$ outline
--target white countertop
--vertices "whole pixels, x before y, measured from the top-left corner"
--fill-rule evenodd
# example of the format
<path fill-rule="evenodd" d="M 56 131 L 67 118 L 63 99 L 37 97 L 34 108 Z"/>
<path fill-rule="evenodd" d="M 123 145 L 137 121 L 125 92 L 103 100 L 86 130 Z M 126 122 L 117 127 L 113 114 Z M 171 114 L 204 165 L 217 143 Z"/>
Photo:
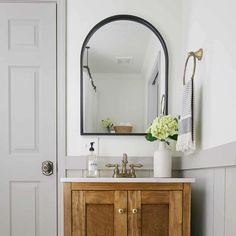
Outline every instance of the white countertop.
<path fill-rule="evenodd" d="M 136 182 L 143 183 L 194 183 L 196 179 L 192 178 L 60 178 L 60 182 L 66 183 L 71 182 L 81 182 L 104 183 L 138 183 Z"/>

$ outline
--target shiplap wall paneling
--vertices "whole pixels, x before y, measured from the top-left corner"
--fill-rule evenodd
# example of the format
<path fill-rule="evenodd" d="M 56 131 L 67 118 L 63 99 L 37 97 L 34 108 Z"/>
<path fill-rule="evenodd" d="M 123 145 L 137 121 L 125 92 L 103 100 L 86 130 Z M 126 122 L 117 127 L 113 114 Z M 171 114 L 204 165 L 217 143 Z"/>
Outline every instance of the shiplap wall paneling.
<path fill-rule="evenodd" d="M 196 178 L 196 182 L 192 186 L 192 222 L 191 226 L 192 236 L 214 236 L 213 232 L 214 218 L 213 216 L 214 212 L 214 169 L 202 169 L 200 170 L 188 170 L 183 172 L 183 177 L 192 177 Z"/>
<path fill-rule="evenodd" d="M 226 172 L 225 191 L 225 236 L 235 236 L 236 234 L 236 167 L 229 167 L 231 168 L 226 168 Z"/>

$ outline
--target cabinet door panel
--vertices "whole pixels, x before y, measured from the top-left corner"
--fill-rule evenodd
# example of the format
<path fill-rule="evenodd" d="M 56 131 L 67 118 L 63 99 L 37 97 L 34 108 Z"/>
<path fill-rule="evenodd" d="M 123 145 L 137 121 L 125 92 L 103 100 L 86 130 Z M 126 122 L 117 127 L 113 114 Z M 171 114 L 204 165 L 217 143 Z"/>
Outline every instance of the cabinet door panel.
<path fill-rule="evenodd" d="M 113 205 L 109 204 L 87 204 L 86 209 L 86 236 L 105 236 L 103 235 L 109 236 L 113 236 L 114 234 L 114 221 L 113 217 L 114 213 L 114 209 Z"/>
<path fill-rule="evenodd" d="M 127 191 L 72 191 L 72 236 L 114 236 L 127 235 Z M 119 213 L 119 209 L 123 209 L 125 213 Z"/>
<path fill-rule="evenodd" d="M 183 216 L 182 207 L 182 191 L 171 191 L 170 194 L 169 213 L 169 234 L 172 235 L 178 236 L 182 236 L 183 219 L 182 214 Z"/>
<path fill-rule="evenodd" d="M 169 219 L 170 217 L 169 212 L 170 192 L 168 191 L 142 191 L 141 194 L 141 207 L 142 229 L 142 236 L 169 236 Z"/>
<path fill-rule="evenodd" d="M 169 207 L 166 203 L 166 205 L 155 205 L 143 204 L 142 207 L 141 215 L 142 221 L 142 236 L 153 236 L 151 235 L 160 236 L 168 236 L 169 234 Z"/>
<path fill-rule="evenodd" d="M 141 234 L 141 213 L 140 215 L 141 207 L 141 191 L 129 191 L 128 194 L 128 236 L 140 236 Z M 137 213 L 133 214 L 133 210 L 136 209 L 137 209 Z"/>
<path fill-rule="evenodd" d="M 85 236 L 85 196 L 84 191 L 72 191 L 72 197 L 71 195 L 72 204 L 71 202 L 72 212 L 72 216 L 71 225 L 68 227 L 71 227 L 72 235 L 73 236 Z M 66 236 L 70 236 L 70 234 L 66 235 Z"/>
<path fill-rule="evenodd" d="M 114 221 L 115 225 L 114 230 L 114 235 L 117 236 L 127 236 L 127 195 L 128 195 L 127 191 L 115 191 L 114 200 L 114 208 L 115 212 L 114 213 Z M 122 214 L 119 213 L 119 209 L 124 209 L 124 213 Z"/>
<path fill-rule="evenodd" d="M 141 194 L 141 202 L 144 204 L 169 204 L 169 200 L 170 192 L 168 191 L 142 191 Z"/>
<path fill-rule="evenodd" d="M 182 236 L 182 191 L 128 191 L 128 207 L 129 211 L 128 220 L 128 236 Z M 137 213 L 133 213 L 133 209 L 138 209 Z"/>

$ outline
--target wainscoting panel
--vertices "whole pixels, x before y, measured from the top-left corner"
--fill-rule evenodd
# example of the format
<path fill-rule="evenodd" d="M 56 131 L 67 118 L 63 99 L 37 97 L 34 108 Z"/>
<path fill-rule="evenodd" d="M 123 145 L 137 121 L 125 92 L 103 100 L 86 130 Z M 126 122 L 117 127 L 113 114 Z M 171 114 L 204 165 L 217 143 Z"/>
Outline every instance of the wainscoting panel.
<path fill-rule="evenodd" d="M 232 236 L 236 235 L 236 167 L 226 168 L 226 172 L 225 191 L 225 236 Z"/>
<path fill-rule="evenodd" d="M 236 206 L 235 202 L 236 196 L 236 190 L 235 186 L 236 178 L 236 167 L 227 167 L 225 168 L 214 168 L 183 170 L 185 171 L 180 172 L 181 176 L 186 177 L 192 177 L 196 178 L 196 182 L 192 186 L 192 236 L 232 236 L 236 235 Z"/>
<path fill-rule="evenodd" d="M 213 227 L 214 221 L 213 223 L 214 216 L 213 218 L 214 212 L 214 170 L 210 169 L 211 170 L 205 170 L 191 170 L 183 172 L 183 177 L 192 177 L 196 178 L 196 182 L 192 186 L 192 236 L 213 236 Z"/>
<path fill-rule="evenodd" d="M 213 197 L 214 202 L 214 206 L 213 211 L 214 209 L 213 220 L 213 224 L 214 222 L 213 229 L 213 235 L 216 236 L 223 236 L 225 231 L 225 182 L 226 178 L 225 177 L 226 169 L 224 168 L 217 168 L 215 169 L 214 170 L 214 193 Z"/>

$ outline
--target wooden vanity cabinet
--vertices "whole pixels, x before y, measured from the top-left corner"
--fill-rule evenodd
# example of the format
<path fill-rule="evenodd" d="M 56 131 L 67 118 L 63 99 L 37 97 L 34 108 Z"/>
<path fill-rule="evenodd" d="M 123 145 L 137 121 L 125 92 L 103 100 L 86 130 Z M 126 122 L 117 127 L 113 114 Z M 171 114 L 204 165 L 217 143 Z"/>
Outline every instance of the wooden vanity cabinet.
<path fill-rule="evenodd" d="M 64 220 L 65 236 L 190 236 L 190 207 L 191 189 L 190 184 L 186 183 L 96 183 L 64 183 L 64 203 L 65 211 Z"/>

